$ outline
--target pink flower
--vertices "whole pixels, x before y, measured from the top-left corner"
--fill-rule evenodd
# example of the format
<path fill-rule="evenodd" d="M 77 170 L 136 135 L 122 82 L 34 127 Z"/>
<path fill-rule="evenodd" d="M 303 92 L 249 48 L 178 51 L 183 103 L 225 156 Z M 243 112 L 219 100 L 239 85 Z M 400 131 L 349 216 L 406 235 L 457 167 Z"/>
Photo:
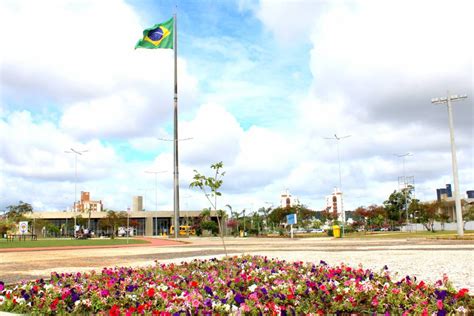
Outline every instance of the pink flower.
<path fill-rule="evenodd" d="M 441 300 L 437 300 L 437 303 L 436 304 L 438 309 L 441 310 L 442 310 L 444 305 L 443 306 L 443 301 Z"/>
<path fill-rule="evenodd" d="M 372 306 L 376 307 L 377 305 L 378 307 L 379 301 L 378 303 L 377 297 L 373 297 L 372 302 L 371 301 Z"/>

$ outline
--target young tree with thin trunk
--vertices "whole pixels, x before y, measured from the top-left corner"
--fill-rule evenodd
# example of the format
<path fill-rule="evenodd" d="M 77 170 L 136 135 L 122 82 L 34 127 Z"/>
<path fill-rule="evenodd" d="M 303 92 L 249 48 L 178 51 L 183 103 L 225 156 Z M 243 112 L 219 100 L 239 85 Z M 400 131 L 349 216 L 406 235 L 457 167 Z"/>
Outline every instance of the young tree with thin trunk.
<path fill-rule="evenodd" d="M 190 185 L 191 188 L 198 188 L 204 193 L 212 208 L 217 215 L 218 226 L 220 235 L 224 249 L 225 255 L 228 256 L 227 252 L 223 232 L 224 228 L 222 222 L 224 218 L 219 218 L 223 212 L 219 212 L 217 208 L 217 197 L 223 195 L 218 191 L 223 183 L 222 179 L 225 174 L 226 173 L 221 171 L 223 167 L 223 161 L 213 164 L 209 167 L 214 170 L 214 175 L 211 177 L 207 177 L 201 174 L 196 170 L 194 170 L 195 176 L 194 174 L 193 180 Z"/>

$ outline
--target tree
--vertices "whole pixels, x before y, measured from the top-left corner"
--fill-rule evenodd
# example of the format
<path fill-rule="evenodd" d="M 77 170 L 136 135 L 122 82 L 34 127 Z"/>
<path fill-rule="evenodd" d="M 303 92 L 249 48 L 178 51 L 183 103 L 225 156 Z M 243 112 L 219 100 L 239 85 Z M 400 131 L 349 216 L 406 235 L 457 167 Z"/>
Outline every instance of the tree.
<path fill-rule="evenodd" d="M 269 218 L 268 219 L 270 212 L 271 214 L 272 208 L 273 207 L 264 208 L 266 207 L 262 207 L 257 211 L 260 213 L 261 213 L 264 219 L 264 227 L 263 227 L 266 232 L 268 230 Z"/>
<path fill-rule="evenodd" d="M 429 203 L 420 203 L 417 199 L 412 202 L 414 203 L 413 210 L 417 212 L 418 217 L 417 220 L 429 231 L 434 232 L 434 224 L 435 220 L 439 218 L 438 212 L 440 208 L 440 203 L 436 201 Z"/>
<path fill-rule="evenodd" d="M 463 229 L 465 229 L 464 225 L 465 227 L 466 222 L 474 220 L 474 203 L 467 204 L 467 202 L 463 209 L 463 221 L 464 221 L 463 225 Z"/>
<path fill-rule="evenodd" d="M 112 232 L 111 238 L 114 239 L 115 237 L 116 232 L 119 226 L 123 226 L 126 225 L 127 217 L 127 213 L 123 211 L 122 212 L 118 212 L 110 210 L 108 212 L 107 210 L 107 215 L 104 219 L 104 220 L 100 222 L 102 227 L 109 228 L 113 231 Z"/>
<path fill-rule="evenodd" d="M 194 170 L 194 175 L 193 180 L 190 184 L 190 188 L 199 188 L 205 195 L 211 206 L 217 214 L 217 197 L 222 195 L 219 190 L 223 183 L 222 179 L 226 172 L 221 171 L 223 167 L 223 163 L 222 161 L 211 165 L 210 168 L 214 171 L 214 175 L 210 177 L 201 174 L 196 170 Z M 221 224 L 219 213 L 217 217 L 219 231 L 223 246 L 225 254 L 227 257 L 227 252 L 225 243 L 224 239 L 223 228 L 224 230 L 223 223 Z"/>
<path fill-rule="evenodd" d="M 413 188 L 412 186 L 408 186 L 400 191 L 394 191 L 389 197 L 383 204 L 387 213 L 388 219 L 392 221 L 392 225 L 394 222 L 400 225 L 403 221 L 403 219 L 407 217 L 408 207 L 411 201 L 411 196 Z M 407 208 L 407 210 L 404 209 Z"/>
<path fill-rule="evenodd" d="M 33 208 L 32 208 L 31 204 L 24 202 L 20 200 L 18 204 L 17 205 L 13 205 L 7 206 L 7 210 L 6 215 L 7 219 L 13 222 L 18 222 L 24 220 L 25 220 L 25 215 L 33 212 Z"/>
<path fill-rule="evenodd" d="M 292 213 L 293 210 L 291 208 L 281 207 L 276 207 L 278 208 L 274 208 L 268 216 L 270 222 L 271 222 L 277 226 L 286 221 L 286 216 Z"/>

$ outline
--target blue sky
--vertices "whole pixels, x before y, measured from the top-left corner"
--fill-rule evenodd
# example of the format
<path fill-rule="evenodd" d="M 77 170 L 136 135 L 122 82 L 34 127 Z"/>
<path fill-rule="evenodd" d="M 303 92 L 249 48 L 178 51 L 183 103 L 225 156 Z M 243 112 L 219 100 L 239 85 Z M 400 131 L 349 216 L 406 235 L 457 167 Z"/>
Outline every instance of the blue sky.
<path fill-rule="evenodd" d="M 446 109 L 430 103 L 431 98 L 445 96 L 448 89 L 454 94 L 468 94 L 468 99 L 454 105 L 461 193 L 474 188 L 472 45 L 471 1 L 269 1 L 122 1 L 37 1 L 0 1 L 0 33 L 2 37 L 0 66 L 1 208 L 23 199 L 40 211 L 68 209 L 74 198 L 74 158 L 63 152 L 71 148 L 88 150 L 78 161 L 78 190 L 91 191 L 91 198 L 103 200 L 107 208 L 121 210 L 130 206 L 133 195 L 145 194 L 145 209 L 153 208 L 156 194 L 159 209 L 172 209 L 172 145 L 157 138 L 170 138 L 172 134 L 172 114 L 173 54 L 171 50 L 132 49 L 144 28 L 169 19 L 177 4 L 179 41 L 178 52 L 180 137 L 193 139 L 180 142 L 180 165 L 181 203 L 184 208 L 200 209 L 208 206 L 201 194 L 188 188 L 194 169 L 206 172 L 210 164 L 223 160 L 227 174 L 224 180 L 222 205 L 253 209 L 272 203 L 278 206 L 280 193 L 288 188 L 304 204 L 316 210 L 325 208 L 325 199 L 339 183 L 336 144 L 325 139 L 334 135 L 352 135 L 340 143 L 342 184 L 347 209 L 382 202 L 398 187 L 397 178 L 402 175 L 402 162 L 395 154 L 411 152 L 405 163 L 405 173 L 415 177 L 416 195 L 423 200 L 434 200 L 436 189 L 452 182 L 451 161 Z M 147 170 L 167 171 L 159 175 L 157 187 Z M 446 38 L 457 45 L 444 45 Z"/>

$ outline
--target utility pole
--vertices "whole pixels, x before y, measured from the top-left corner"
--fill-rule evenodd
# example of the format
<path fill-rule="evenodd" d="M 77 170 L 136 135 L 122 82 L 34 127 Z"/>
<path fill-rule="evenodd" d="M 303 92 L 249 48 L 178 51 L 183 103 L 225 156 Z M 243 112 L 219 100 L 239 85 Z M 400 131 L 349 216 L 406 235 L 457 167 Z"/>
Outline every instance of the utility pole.
<path fill-rule="evenodd" d="M 455 208 L 456 212 L 457 232 L 458 236 L 461 237 L 464 235 L 463 228 L 462 210 L 461 206 L 460 193 L 457 162 L 455 140 L 454 134 L 453 119 L 451 103 L 457 101 L 462 100 L 467 98 L 467 95 L 450 95 L 449 91 L 447 91 L 447 97 L 438 98 L 434 98 L 430 101 L 434 104 L 447 104 L 448 117 L 450 134 L 450 138 L 452 159 L 452 169 L 454 182 Z"/>
<path fill-rule="evenodd" d="M 334 134 L 334 137 L 329 137 L 324 139 L 331 140 L 336 140 L 337 146 L 337 151 L 339 170 L 339 188 L 341 195 L 341 207 L 342 227 L 342 235 L 340 236 L 344 236 L 344 231 L 345 221 L 346 221 L 344 208 L 343 203 L 343 196 L 342 183 L 341 168 L 340 155 L 339 144 L 340 140 L 351 137 L 351 135 L 349 135 L 338 137 L 337 134 Z"/>
<path fill-rule="evenodd" d="M 74 165 L 75 163 L 75 177 L 74 196 L 74 202 L 73 206 L 74 218 L 74 230 L 73 228 L 74 233 L 74 237 L 76 237 L 76 211 L 77 191 L 77 156 L 79 155 L 83 155 L 81 154 L 89 151 L 87 150 L 83 150 L 79 151 L 72 148 L 70 148 L 70 151 L 63 151 L 66 153 L 70 154 L 74 154 L 75 160 Z"/>

